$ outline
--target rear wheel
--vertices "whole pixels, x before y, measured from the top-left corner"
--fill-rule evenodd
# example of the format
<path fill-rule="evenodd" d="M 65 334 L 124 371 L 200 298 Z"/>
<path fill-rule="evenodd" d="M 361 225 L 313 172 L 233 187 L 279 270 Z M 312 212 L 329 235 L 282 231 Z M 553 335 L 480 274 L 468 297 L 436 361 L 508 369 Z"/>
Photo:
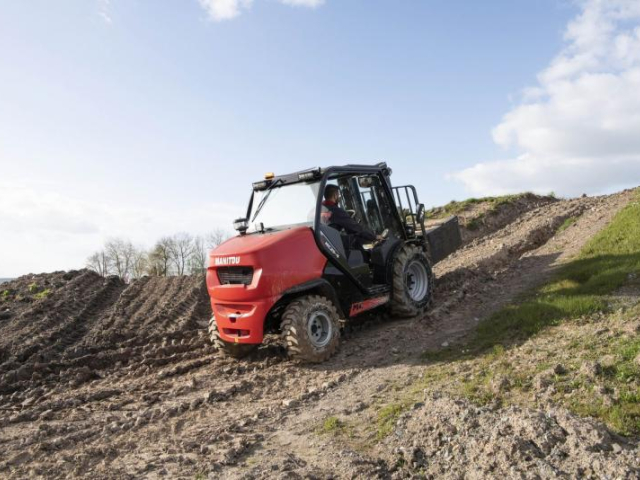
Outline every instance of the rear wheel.
<path fill-rule="evenodd" d="M 258 345 L 252 344 L 231 343 L 225 341 L 220 338 L 219 332 L 215 318 L 213 315 L 209 321 L 208 331 L 211 341 L 217 350 L 228 356 L 235 358 L 240 358 L 244 357 L 256 349 Z"/>
<path fill-rule="evenodd" d="M 303 362 L 318 363 L 326 360 L 332 356 L 338 348 L 340 337 L 340 317 L 334 304 L 326 297 L 315 295 L 308 295 L 294 300 L 288 305 L 283 314 L 281 327 L 283 340 L 288 353 L 291 358 Z"/>
<path fill-rule="evenodd" d="M 432 299 L 433 285 L 433 274 L 427 257 L 423 250 L 413 245 L 403 245 L 394 260 L 393 271 L 393 290 L 391 308 L 393 315 L 404 317 L 411 317 L 423 313 L 428 307 Z"/>

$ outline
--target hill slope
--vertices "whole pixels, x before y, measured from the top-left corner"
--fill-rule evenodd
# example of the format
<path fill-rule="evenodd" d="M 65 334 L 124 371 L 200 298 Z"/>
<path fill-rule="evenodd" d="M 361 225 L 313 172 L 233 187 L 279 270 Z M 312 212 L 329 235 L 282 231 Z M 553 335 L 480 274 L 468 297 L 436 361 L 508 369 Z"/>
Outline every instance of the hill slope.
<path fill-rule="evenodd" d="M 637 464 L 637 440 L 620 437 L 601 423 L 583 419 L 567 411 L 569 404 L 547 404 L 548 395 L 533 403 L 517 400 L 518 387 L 501 390 L 477 380 L 482 362 L 518 362 L 518 354 L 539 347 L 540 336 L 532 336 L 519 344 L 466 359 L 455 358 L 456 353 L 473 348 L 476 328 L 518 298 L 556 277 L 559 266 L 574 256 L 634 198 L 632 190 L 609 196 L 551 201 L 518 214 L 505 225 L 491 227 L 435 268 L 438 280 L 434 307 L 426 318 L 395 320 L 379 316 L 357 331 L 348 331 L 339 354 L 327 363 L 310 367 L 291 364 L 271 341 L 246 361 L 223 359 L 209 346 L 203 327 L 210 310 L 201 278 L 145 279 L 126 286 L 115 279 L 103 279 L 85 271 L 16 280 L 3 287 L 0 308 L 0 436 L 4 454 L 0 462 L 0 475 L 11 478 L 39 475 L 54 478 L 84 477 L 271 478 L 327 477 L 398 478 L 414 475 L 456 476 L 523 472 L 543 476 L 632 472 Z M 548 347 L 547 363 L 560 363 L 570 372 L 570 361 L 555 357 L 568 351 Z M 457 379 L 481 400 L 486 386 L 497 401 L 482 402 L 454 385 Z M 511 453 L 507 458 L 496 454 L 504 449 Z M 430 383 L 439 388 L 437 394 L 427 388 Z M 542 361 L 531 355 L 529 364 Z"/>

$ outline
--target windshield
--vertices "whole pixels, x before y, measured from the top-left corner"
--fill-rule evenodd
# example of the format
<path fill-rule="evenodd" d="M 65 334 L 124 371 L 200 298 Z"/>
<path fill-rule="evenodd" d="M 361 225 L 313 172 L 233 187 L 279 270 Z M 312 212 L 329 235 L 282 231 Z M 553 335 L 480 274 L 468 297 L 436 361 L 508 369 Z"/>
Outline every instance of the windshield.
<path fill-rule="evenodd" d="M 270 189 L 255 192 L 251 211 L 249 217 L 249 232 L 261 231 L 263 229 L 275 229 L 304 225 L 313 226 L 320 181 L 299 183 L 281 186 L 275 186 Z"/>

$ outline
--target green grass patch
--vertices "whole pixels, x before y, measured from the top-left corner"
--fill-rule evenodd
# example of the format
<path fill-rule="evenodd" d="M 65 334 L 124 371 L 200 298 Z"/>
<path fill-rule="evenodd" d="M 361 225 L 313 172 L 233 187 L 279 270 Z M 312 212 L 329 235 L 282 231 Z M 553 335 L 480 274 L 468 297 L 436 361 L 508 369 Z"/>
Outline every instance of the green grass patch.
<path fill-rule="evenodd" d="M 634 201 L 615 216 L 611 223 L 589 241 L 575 259 L 561 267 L 550 283 L 527 294 L 524 301 L 506 307 L 478 325 L 476 334 L 469 346 L 470 351 L 467 356 L 490 349 L 495 345 L 521 341 L 559 322 L 608 311 L 609 300 L 607 296 L 624 285 L 632 282 L 640 284 L 638 276 L 640 269 L 640 202 Z M 439 352 L 439 360 L 446 360 L 459 355 L 456 351 Z M 430 353 L 424 356 L 433 360 L 434 354 Z"/>
<path fill-rule="evenodd" d="M 571 226 L 576 223 L 577 219 L 577 217 L 569 217 L 561 224 L 557 231 L 559 233 L 567 229 Z"/>
<path fill-rule="evenodd" d="M 320 426 L 317 431 L 318 433 L 328 435 L 345 435 L 351 437 L 353 434 L 353 427 L 338 418 L 334 416 L 330 416 L 325 419 Z"/>
<path fill-rule="evenodd" d="M 38 299 L 42 299 L 45 298 L 51 293 L 50 289 L 46 289 L 42 291 L 35 294 L 34 297 Z"/>
<path fill-rule="evenodd" d="M 533 385 L 540 374 L 551 383 L 554 401 L 565 406 L 579 415 L 596 417 L 622 435 L 640 435 L 640 361 L 640 337 L 625 332 L 624 325 L 637 319 L 640 314 L 640 302 L 612 313 L 617 301 L 615 292 L 624 286 L 640 287 L 640 197 L 617 214 L 609 225 L 591 239 L 574 259 L 560 267 L 549 283 L 531 291 L 479 324 L 474 337 L 463 348 L 455 347 L 424 353 L 423 358 L 434 364 L 423 383 L 434 389 L 447 390 L 481 405 L 495 400 L 530 405 L 536 402 L 536 392 L 545 391 Z M 379 428 L 392 428 L 395 410 L 390 406 L 385 417 L 379 418 Z M 595 377 L 589 368 L 581 369 L 586 363 L 601 360 L 602 364 Z M 497 375 L 509 379 L 506 390 L 496 389 Z M 619 333 L 608 335 L 597 332 L 605 325 Z M 553 372 L 562 357 L 565 371 Z M 567 322 L 574 322 L 575 328 L 567 329 Z M 542 345 L 544 350 L 537 350 L 535 345 Z"/>
<path fill-rule="evenodd" d="M 394 402 L 384 407 L 378 412 L 377 423 L 377 436 L 378 440 L 384 438 L 392 432 L 395 424 L 402 413 L 407 410 L 409 406 L 409 402 Z"/>
<path fill-rule="evenodd" d="M 470 209 L 475 205 L 485 203 L 490 205 L 489 214 L 494 213 L 498 211 L 500 207 L 513 203 L 516 200 L 525 196 L 533 194 L 526 193 L 500 196 L 476 198 L 470 198 L 463 201 L 452 201 L 441 207 L 436 207 L 426 211 L 426 219 L 435 219 L 444 218 L 453 215 L 458 215 Z M 473 229 L 478 227 L 481 222 L 481 218 L 477 223 L 473 223 L 475 219 L 471 220 L 472 226 L 467 225 L 467 228 Z"/>
<path fill-rule="evenodd" d="M 34 282 L 28 285 L 28 289 L 29 293 L 34 293 L 38 292 L 39 288 L 38 284 Z"/>

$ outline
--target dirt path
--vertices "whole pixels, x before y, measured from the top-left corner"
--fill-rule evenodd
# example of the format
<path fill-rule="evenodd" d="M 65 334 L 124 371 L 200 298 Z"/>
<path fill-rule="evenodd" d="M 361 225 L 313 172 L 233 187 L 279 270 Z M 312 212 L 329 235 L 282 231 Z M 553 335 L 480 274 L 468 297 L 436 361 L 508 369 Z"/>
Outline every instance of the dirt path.
<path fill-rule="evenodd" d="M 339 354 L 325 364 L 310 367 L 291 364 L 276 344 L 267 344 L 252 358 L 240 362 L 219 357 L 208 343 L 203 327 L 210 310 L 202 282 L 192 278 L 147 278 L 126 286 L 113 279 L 105 281 L 85 271 L 62 280 L 49 297 L 31 304 L 14 306 L 9 319 L 0 320 L 0 412 L 0 476 L 15 478 L 41 475 L 50 478 L 98 476 L 116 478 L 191 478 L 203 472 L 213 478 L 299 478 L 309 475 L 338 477 L 388 475 L 389 465 L 366 436 L 375 414 L 372 405 L 390 396 L 394 387 L 411 381 L 425 370 L 417 358 L 421 352 L 463 339 L 481 319 L 524 290 L 544 280 L 558 262 L 577 252 L 588 238 L 603 227 L 631 197 L 631 191 L 611 196 L 556 202 L 525 213 L 500 231 L 476 240 L 437 266 L 437 302 L 427 318 L 401 321 L 380 318 L 347 335 Z M 348 413 L 352 420 L 363 427 L 358 440 L 341 442 L 318 435 L 315 429 L 327 416 Z M 569 217 L 580 217 L 571 227 L 556 235 L 557 228 Z"/>

